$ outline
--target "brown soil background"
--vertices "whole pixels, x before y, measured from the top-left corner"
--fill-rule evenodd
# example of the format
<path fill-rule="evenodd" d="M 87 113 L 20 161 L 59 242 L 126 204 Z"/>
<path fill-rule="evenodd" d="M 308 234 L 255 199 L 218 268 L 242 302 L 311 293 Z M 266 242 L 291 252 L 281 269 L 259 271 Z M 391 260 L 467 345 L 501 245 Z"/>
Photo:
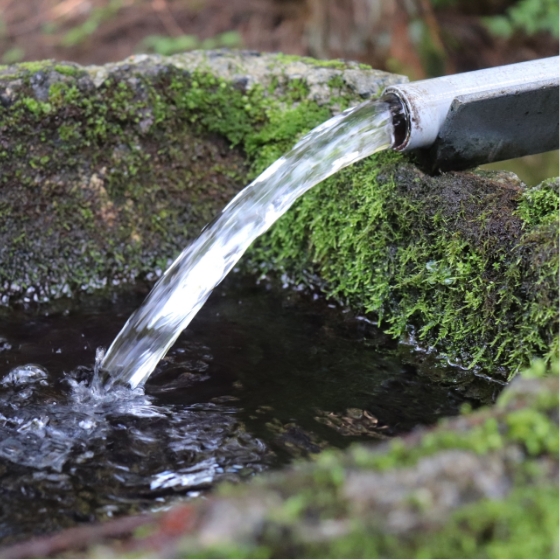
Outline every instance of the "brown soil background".
<path fill-rule="evenodd" d="M 481 21 L 482 16 L 502 14 L 515 2 L 511 0 L 475 0 L 449 2 L 422 0 L 75 0 L 0 0 L 0 57 L 15 56 L 22 62 L 49 58 L 70 60 L 85 64 L 98 64 L 119 60 L 142 50 L 141 42 L 148 35 L 177 36 L 188 34 L 204 40 L 234 29 L 241 36 L 240 47 L 262 51 L 276 51 L 319 58 L 345 58 L 367 63 L 381 69 L 405 71 L 415 79 L 434 73 L 424 51 L 429 50 L 443 58 L 443 68 L 449 72 L 459 72 L 558 54 L 558 41 L 546 32 L 530 36 L 517 32 L 509 41 L 492 36 Z M 82 27 L 82 40 L 72 40 L 68 33 Z"/>

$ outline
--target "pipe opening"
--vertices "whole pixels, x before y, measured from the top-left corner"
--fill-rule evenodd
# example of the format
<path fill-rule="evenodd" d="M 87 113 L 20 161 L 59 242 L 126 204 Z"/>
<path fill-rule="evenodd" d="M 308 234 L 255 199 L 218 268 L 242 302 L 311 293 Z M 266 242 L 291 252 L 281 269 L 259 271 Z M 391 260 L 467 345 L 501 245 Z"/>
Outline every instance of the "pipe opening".
<path fill-rule="evenodd" d="M 409 120 L 406 105 L 400 97 L 394 93 L 386 93 L 381 99 L 388 104 L 392 117 L 393 131 L 393 143 L 392 148 L 396 150 L 401 150 L 406 146 L 409 136 Z"/>

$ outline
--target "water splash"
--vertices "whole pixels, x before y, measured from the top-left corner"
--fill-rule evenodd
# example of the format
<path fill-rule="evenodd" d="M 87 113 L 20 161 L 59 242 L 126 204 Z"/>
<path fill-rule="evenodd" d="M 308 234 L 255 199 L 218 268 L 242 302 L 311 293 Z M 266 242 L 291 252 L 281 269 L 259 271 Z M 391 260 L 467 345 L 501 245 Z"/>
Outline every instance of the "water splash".
<path fill-rule="evenodd" d="M 161 359 L 204 304 L 213 289 L 228 273 L 255 239 L 270 228 L 292 205 L 297 199 L 312 187 L 341 169 L 391 145 L 393 132 L 389 107 L 384 101 L 368 101 L 334 117 L 313 130 L 289 152 L 279 159 L 236 196 L 192 244 L 183 251 L 155 286 L 142 305 L 129 319 L 107 352 L 101 364 L 102 370 L 110 374 L 112 382 L 125 383 L 134 388 L 143 384 Z"/>
<path fill-rule="evenodd" d="M 97 373 L 82 365 L 63 377 L 64 390 L 55 388 L 56 382 L 45 369 L 33 364 L 13 368 L 0 382 L 0 461 L 6 460 L 16 465 L 52 472 L 74 472 L 77 465 L 85 462 L 121 472 L 121 482 L 138 490 L 175 487 L 186 488 L 210 483 L 225 471 L 234 473 L 237 464 L 255 472 L 263 469 L 268 451 L 262 442 L 246 433 L 235 418 L 238 409 L 210 403 L 181 406 L 157 404 L 139 387 L 132 389 L 123 385 L 115 386 L 109 391 L 101 387 Z M 106 446 L 121 428 L 124 420 L 132 456 L 137 448 L 142 448 L 140 455 L 150 454 L 151 460 L 144 459 L 142 466 L 130 471 L 133 459 L 119 456 L 119 449 Z"/>

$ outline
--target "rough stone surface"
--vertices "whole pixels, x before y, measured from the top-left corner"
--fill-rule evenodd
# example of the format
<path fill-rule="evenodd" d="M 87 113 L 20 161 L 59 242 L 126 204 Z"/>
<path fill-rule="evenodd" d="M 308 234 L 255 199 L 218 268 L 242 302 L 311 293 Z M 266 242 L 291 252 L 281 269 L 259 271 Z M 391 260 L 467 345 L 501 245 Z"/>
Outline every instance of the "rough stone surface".
<path fill-rule="evenodd" d="M 347 105 L 378 94 L 383 88 L 404 78 L 349 63 L 328 63 L 248 52 L 219 52 L 191 52 L 171 57 L 140 55 L 115 64 L 83 68 L 70 63 L 38 62 L 0 68 L 0 301 L 5 304 L 21 301 L 39 301 L 113 285 L 143 277 L 154 278 L 201 229 L 248 182 L 257 147 L 277 145 L 280 152 L 299 135 Z M 298 106 L 301 114 L 279 143 L 273 129 L 264 140 L 257 135 L 273 119 L 289 118 Z"/>

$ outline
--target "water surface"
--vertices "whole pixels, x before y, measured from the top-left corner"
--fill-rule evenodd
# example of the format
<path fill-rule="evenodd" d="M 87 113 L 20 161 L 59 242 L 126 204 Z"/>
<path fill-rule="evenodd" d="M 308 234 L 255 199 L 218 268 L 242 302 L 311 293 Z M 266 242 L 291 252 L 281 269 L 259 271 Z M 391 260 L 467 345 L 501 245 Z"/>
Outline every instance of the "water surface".
<path fill-rule="evenodd" d="M 49 308 L 4 312 L 0 335 L 0 474 L 1 478 L 0 541 L 7 543 L 70 526 L 132 512 L 152 510 L 208 490 L 219 480 L 244 480 L 263 470 L 278 467 L 296 457 L 309 456 L 328 446 L 343 447 L 354 441 L 378 442 L 444 416 L 456 414 L 461 403 L 490 399 L 494 389 L 464 370 L 440 369 L 451 381 L 445 385 L 430 382 L 429 375 L 438 374 L 437 367 L 409 348 L 394 343 L 371 324 L 325 301 L 321 296 L 278 290 L 233 276 L 221 285 L 155 371 L 143 390 L 120 387 L 101 395 L 87 387 L 92 377 L 95 348 L 109 344 L 130 312 L 144 299 L 146 288 L 111 298 L 85 296 L 79 304 L 60 301 Z"/>

